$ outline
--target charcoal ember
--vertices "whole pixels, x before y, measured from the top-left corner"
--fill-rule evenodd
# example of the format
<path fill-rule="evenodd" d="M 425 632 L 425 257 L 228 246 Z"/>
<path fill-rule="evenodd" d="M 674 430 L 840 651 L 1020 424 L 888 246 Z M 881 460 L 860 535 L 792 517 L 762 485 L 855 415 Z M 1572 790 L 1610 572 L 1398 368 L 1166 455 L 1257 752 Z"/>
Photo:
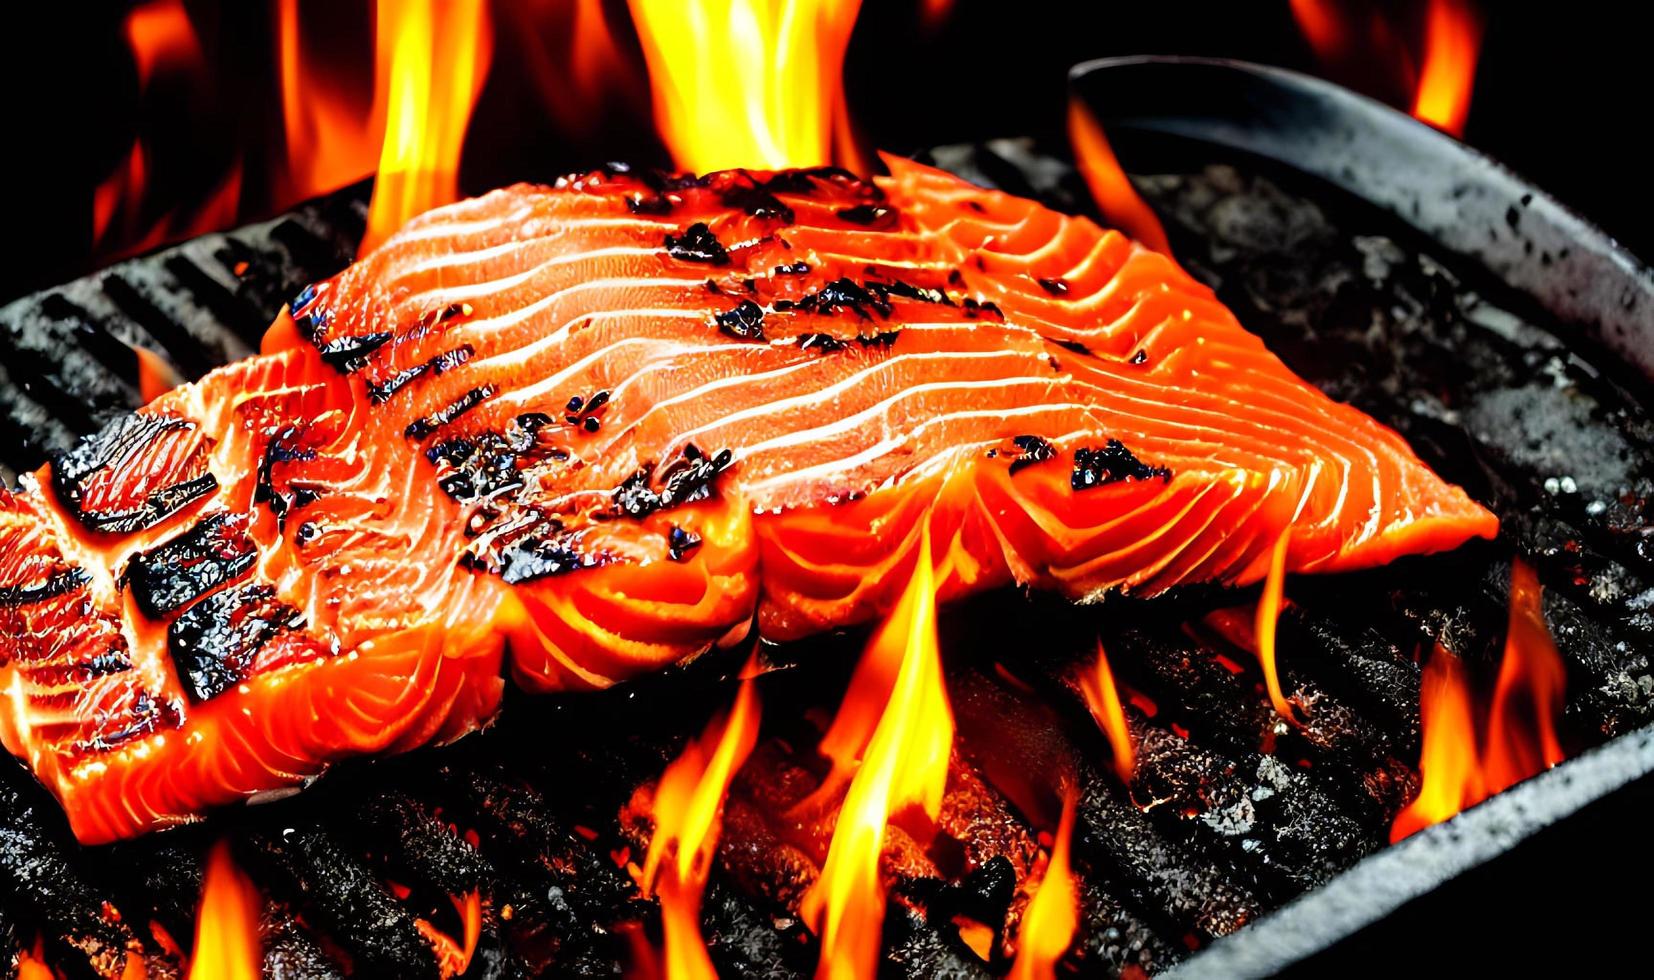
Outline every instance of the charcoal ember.
<path fill-rule="evenodd" d="M 702 902 L 703 930 L 709 953 L 720 976 L 789 979 L 811 975 L 816 965 L 807 932 L 796 917 L 780 911 L 766 912 L 735 889 L 715 880 L 709 883 Z"/>
<path fill-rule="evenodd" d="M 1362 717 L 1374 716 L 1374 722 L 1393 735 L 1396 750 L 1405 754 L 1418 743 L 1419 664 L 1376 631 L 1360 624 L 1344 622 L 1332 615 L 1295 603 L 1283 611 L 1277 626 L 1279 649 L 1305 651 L 1293 660 L 1359 708 Z"/>
<path fill-rule="evenodd" d="M 1056 826 L 1062 784 L 1068 781 L 1078 788 L 1074 852 L 1126 901 L 1178 935 L 1191 930 L 1207 939 L 1226 934 L 1259 916 L 1264 906 L 1257 896 L 1226 867 L 1161 832 L 1118 785 L 1118 780 L 1099 772 L 1066 733 L 1068 721 L 1032 690 L 1015 690 L 968 664 L 949 672 L 949 691 L 959 728 L 959 751 L 974 763 L 988 781 L 1039 826 Z"/>
<path fill-rule="evenodd" d="M 882 936 L 883 961 L 879 976 L 901 977 L 905 980 L 925 980 L 929 978 L 947 978 L 951 980 L 985 980 L 993 975 L 959 937 L 955 931 L 935 929 L 921 913 L 899 902 L 891 902 L 887 907 Z"/>
<path fill-rule="evenodd" d="M 313 824 L 278 828 L 260 828 L 239 839 L 238 859 L 272 887 L 278 897 L 301 909 L 307 921 L 320 928 L 350 956 L 358 971 L 371 975 L 414 978 L 439 977 L 433 949 L 419 931 L 412 915 L 396 901 L 384 884 L 329 831 Z"/>
<path fill-rule="evenodd" d="M 1180 960 L 1183 954 L 1164 940 L 1137 915 L 1106 890 L 1093 870 L 1081 863 L 1078 867 L 1080 914 L 1078 933 L 1069 957 L 1082 975 L 1119 976 L 1139 971 L 1149 974 L 1157 973 Z"/>
<path fill-rule="evenodd" d="M 614 930 L 620 923 L 641 921 L 651 913 L 648 903 L 642 901 L 635 886 L 606 851 L 595 830 L 569 821 L 545 796 L 510 773 L 491 765 L 447 768 L 443 775 L 467 821 L 474 827 L 503 879 L 497 901 L 512 910 L 502 932 L 509 947 L 532 968 L 547 969 L 553 962 L 564 975 L 601 976 L 617 973 L 625 955 L 624 944 Z"/>
<path fill-rule="evenodd" d="M 110 846 L 105 856 L 104 869 L 115 872 L 108 876 L 122 907 L 132 921 L 142 921 L 146 918 L 160 923 L 174 938 L 186 941 L 192 935 L 201 891 L 206 839 L 200 835 L 177 833 L 121 842 Z"/>
<path fill-rule="evenodd" d="M 260 918 L 260 946 L 262 953 L 262 973 L 266 980 L 343 980 L 345 973 L 303 928 L 291 910 L 277 903 L 269 903 Z"/>
<path fill-rule="evenodd" d="M 85 975 L 110 978 L 121 977 L 131 961 L 156 978 L 181 977 L 182 965 L 165 953 L 147 947 L 76 858 L 60 813 L 19 766 L 8 764 L 0 767 L 0 906 L 24 911 L 47 938 L 49 958 L 58 967 Z"/>
<path fill-rule="evenodd" d="M 397 790 L 383 790 L 374 794 L 354 808 L 358 818 L 354 828 L 364 843 L 383 860 L 400 881 L 417 880 L 450 896 L 459 896 L 471 891 L 490 892 L 498 875 L 489 863 L 451 824 L 437 816 L 425 803 Z"/>
<path fill-rule="evenodd" d="M 1311 785 L 1307 777 L 1272 754 L 1255 753 L 1236 759 L 1226 759 L 1146 720 L 1133 708 L 1128 708 L 1128 718 L 1137 752 L 1131 795 L 1152 815 L 1184 827 L 1191 847 L 1208 852 L 1219 849 L 1233 852 L 1225 863 L 1252 870 L 1251 889 L 1282 899 L 1322 883 L 1383 843 L 1371 822 L 1364 827 Z"/>

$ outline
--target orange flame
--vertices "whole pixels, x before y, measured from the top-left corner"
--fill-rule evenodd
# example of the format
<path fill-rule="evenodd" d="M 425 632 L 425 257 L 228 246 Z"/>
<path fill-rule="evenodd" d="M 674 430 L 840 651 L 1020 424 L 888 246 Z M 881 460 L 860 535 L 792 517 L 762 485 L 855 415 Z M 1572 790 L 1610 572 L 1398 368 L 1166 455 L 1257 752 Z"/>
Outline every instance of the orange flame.
<path fill-rule="evenodd" d="M 233 863 L 227 845 L 220 841 L 210 852 L 205 872 L 193 955 L 188 980 L 259 980 L 261 969 L 258 923 L 263 902 L 256 888 Z"/>
<path fill-rule="evenodd" d="M 470 114 L 485 79 L 492 52 L 492 33 L 484 0 L 381 0 L 377 9 L 377 86 L 385 96 L 386 124 L 366 233 L 360 250 L 365 254 L 414 215 L 457 199 L 460 154 Z"/>
<path fill-rule="evenodd" d="M 1276 632 L 1283 594 L 1289 532 L 1283 531 L 1272 549 L 1268 571 L 1256 612 L 1254 631 L 1256 649 L 1271 703 L 1281 717 L 1295 724 L 1298 720 L 1291 703 L 1285 697 L 1279 677 L 1276 656 Z"/>
<path fill-rule="evenodd" d="M 286 153 L 287 196 L 298 201 L 340 188 L 371 173 L 381 145 L 377 135 L 383 124 L 383 108 L 351 100 L 349 87 L 323 82 L 316 67 L 305 57 L 299 0 L 280 0 L 277 13 L 277 42 Z"/>
<path fill-rule="evenodd" d="M 1006 980 L 1050 980 L 1055 977 L 1055 966 L 1068 948 L 1078 927 L 1078 895 L 1069 857 L 1076 812 L 1076 794 L 1071 788 L 1066 795 L 1060 823 L 1043 879 L 1026 909 L 1019 930 L 1016 957 Z"/>
<path fill-rule="evenodd" d="M 731 781 L 756 742 L 760 711 L 753 681 L 754 667 L 750 663 L 728 716 L 713 720 L 699 740 L 692 740 L 680 756 L 669 765 L 660 779 L 653 806 L 655 825 L 641 877 L 645 890 L 658 893 L 665 937 L 664 974 L 668 980 L 716 980 L 716 974 L 700 932 L 700 900 L 717 841 L 719 815 Z"/>
<path fill-rule="evenodd" d="M 415 927 L 431 945 L 437 961 L 439 975 L 445 979 L 461 975 L 468 969 L 480 940 L 482 919 L 480 893 L 474 888 L 460 895 L 451 895 L 450 900 L 459 916 L 463 932 L 460 940 L 456 940 L 428 920 L 421 918 L 415 919 Z"/>
<path fill-rule="evenodd" d="M 1157 216 L 1138 194 L 1118 161 L 1100 123 L 1079 99 L 1071 97 L 1068 110 L 1068 134 L 1077 165 L 1099 209 L 1107 221 L 1140 243 L 1169 257 L 1171 250 L 1163 228 Z"/>
<path fill-rule="evenodd" d="M 1437 645 L 1425 666 L 1421 682 L 1421 717 L 1422 743 L 1419 767 L 1421 786 L 1418 796 L 1397 817 L 1390 830 L 1392 843 L 1428 826 L 1438 823 L 1481 801 L 1487 795 L 1480 764 L 1472 712 L 1472 703 L 1463 667 L 1455 655 Z"/>
<path fill-rule="evenodd" d="M 933 823 L 939 813 L 953 740 L 954 722 L 943 683 L 935 619 L 935 584 L 927 522 L 922 533 L 914 574 L 892 613 L 874 635 L 839 715 L 852 720 L 832 725 L 839 751 L 849 752 L 848 731 L 863 732 L 869 710 L 879 710 L 879 716 L 845 796 L 821 876 L 803 898 L 802 917 L 822 940 L 817 978 L 853 978 L 874 976 L 885 904 L 878 865 L 890 816 L 910 806 L 918 806 Z M 882 693 L 874 689 L 874 678 L 890 677 Z"/>
<path fill-rule="evenodd" d="M 698 173 L 735 167 L 778 168 L 832 163 L 836 128 L 842 143 L 849 131 L 842 81 L 843 60 L 861 0 L 630 0 L 651 79 L 656 123 L 678 167 Z"/>
<path fill-rule="evenodd" d="M 1290 7 L 1299 28 L 1318 58 L 1325 63 L 1332 63 L 1344 58 L 1351 45 L 1352 32 L 1345 20 L 1328 0 L 1290 0 Z"/>
<path fill-rule="evenodd" d="M 1415 117 L 1457 136 L 1462 134 L 1468 116 L 1483 28 L 1482 22 L 1467 0 L 1430 0 L 1426 23 L 1425 42 L 1421 73 L 1412 112 Z"/>
<path fill-rule="evenodd" d="M 1512 563 L 1509 622 L 1502 661 L 1488 718 L 1483 751 L 1478 753 L 1471 716 L 1471 702 L 1457 658 L 1439 648 L 1425 668 L 1421 689 L 1422 752 L 1419 767 L 1422 783 L 1418 798 L 1398 815 L 1391 832 L 1392 842 L 1446 818 L 1564 760 L 1556 722 L 1562 710 L 1566 670 L 1542 614 L 1542 590 L 1533 569 L 1518 559 Z"/>
<path fill-rule="evenodd" d="M 171 71 L 200 69 L 204 64 L 201 46 L 181 0 L 151 0 L 133 7 L 124 23 L 124 32 L 133 55 L 140 87 L 147 89 L 159 68 Z"/>
<path fill-rule="evenodd" d="M 140 395 L 145 403 L 151 402 L 180 384 L 182 380 L 169 362 L 158 354 L 142 346 L 133 346 L 133 350 L 138 362 L 138 376 Z"/>
<path fill-rule="evenodd" d="M 44 942 L 42 937 L 37 936 L 33 948 L 25 948 L 17 950 L 15 966 L 16 980 L 56 980 L 56 975 L 45 961 Z"/>
<path fill-rule="evenodd" d="M 1508 629 L 1502 662 L 1489 715 L 1485 767 L 1489 792 L 1498 792 L 1565 759 L 1557 733 L 1556 722 L 1562 710 L 1566 669 L 1544 620 L 1542 609 L 1542 591 L 1533 568 L 1518 560 L 1512 564 Z"/>
<path fill-rule="evenodd" d="M 1097 659 L 1094 671 L 1080 674 L 1081 690 L 1092 715 L 1109 740 L 1112 749 L 1114 766 L 1123 783 L 1130 785 L 1135 765 L 1135 752 L 1129 728 L 1107 658 L 1100 640 L 1097 647 Z"/>

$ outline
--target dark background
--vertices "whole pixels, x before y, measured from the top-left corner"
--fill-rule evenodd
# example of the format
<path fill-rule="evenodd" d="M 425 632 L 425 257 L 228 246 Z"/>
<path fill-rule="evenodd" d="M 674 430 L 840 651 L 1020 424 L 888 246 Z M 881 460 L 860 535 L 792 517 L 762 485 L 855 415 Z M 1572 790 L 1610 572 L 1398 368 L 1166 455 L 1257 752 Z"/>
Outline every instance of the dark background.
<path fill-rule="evenodd" d="M 13 195 L 7 262 L 0 264 L 0 301 L 77 276 L 110 260 L 120 243 L 94 251 L 90 238 L 92 189 L 124 159 L 136 134 L 143 134 L 154 156 L 145 215 L 196 206 L 238 156 L 246 167 L 238 221 L 260 218 L 291 204 L 273 189 L 284 150 L 274 47 L 274 0 L 184 0 L 207 60 L 207 79 L 165 79 L 141 94 L 120 27 L 129 4 L 108 0 L 29 5 L 29 23 L 14 25 L 4 60 L 6 189 Z M 957 0 L 950 18 L 934 30 L 922 26 L 918 0 L 865 0 L 846 69 L 851 110 L 869 144 L 899 151 L 990 136 L 1060 134 L 1067 67 L 1090 57 L 1135 53 L 1223 55 L 1326 74 L 1298 33 L 1287 1 L 1110 3 L 1063 0 Z M 1535 179 L 1643 255 L 1654 254 L 1646 155 L 1639 149 L 1652 89 L 1647 31 L 1612 3 L 1527 4 L 1482 2 L 1487 30 L 1465 139 Z M 610 96 L 571 107 L 572 93 L 546 92 L 526 72 L 535 45 L 557 46 L 559 0 L 494 0 L 499 37 L 492 70 L 467 141 L 462 184 L 474 192 L 514 179 L 542 179 L 614 158 L 665 163 L 647 114 L 647 87 L 623 0 L 607 0 L 607 16 L 631 65 Z M 305 0 L 305 43 L 325 52 L 329 71 L 366 89 L 372 80 L 371 2 Z M 1343 0 L 1359 16 L 1379 13 L 1416 49 L 1423 3 Z M 1389 66 L 1376 65 L 1340 79 L 1395 103 L 1406 99 Z M 571 108 L 599 123 L 585 132 L 566 125 Z"/>

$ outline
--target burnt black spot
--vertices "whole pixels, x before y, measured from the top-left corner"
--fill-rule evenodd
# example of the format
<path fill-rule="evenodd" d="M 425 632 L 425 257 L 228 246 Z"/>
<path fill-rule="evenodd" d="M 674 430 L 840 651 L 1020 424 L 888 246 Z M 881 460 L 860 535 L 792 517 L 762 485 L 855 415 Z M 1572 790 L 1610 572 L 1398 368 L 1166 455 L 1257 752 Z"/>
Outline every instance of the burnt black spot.
<path fill-rule="evenodd" d="M 962 303 L 962 307 L 968 317 L 973 318 L 983 317 L 1000 322 L 1004 321 L 1004 315 L 998 306 L 993 301 L 980 301 L 967 297 Z"/>
<path fill-rule="evenodd" d="M 1093 353 L 1087 345 L 1078 341 L 1059 339 L 1050 341 L 1062 348 L 1078 354 L 1089 356 Z"/>
<path fill-rule="evenodd" d="M 811 271 L 811 267 L 807 262 L 800 260 L 789 264 L 779 265 L 773 268 L 773 275 L 803 275 L 807 274 Z"/>
<path fill-rule="evenodd" d="M 707 291 L 716 295 L 723 295 L 725 290 L 714 280 L 709 278 L 704 282 L 704 287 Z"/>
<path fill-rule="evenodd" d="M 796 217 L 794 211 L 772 193 L 770 185 L 760 184 L 749 175 L 744 173 L 719 195 L 722 203 L 757 218 L 775 220 L 785 224 L 792 224 Z"/>
<path fill-rule="evenodd" d="M 184 610 L 168 627 L 168 646 L 185 689 L 196 702 L 208 700 L 246 679 L 259 648 L 280 633 L 300 625 L 299 611 L 278 601 L 273 588 L 260 583 L 216 592 Z"/>
<path fill-rule="evenodd" d="M 1055 457 L 1057 451 L 1050 442 L 1036 435 L 1020 435 L 1013 438 L 1013 442 L 1020 451 L 1020 455 L 1010 463 L 1009 472 L 1013 475 L 1023 469 Z"/>
<path fill-rule="evenodd" d="M 846 277 L 841 277 L 825 285 L 819 290 L 800 299 L 797 303 L 798 308 L 824 315 L 830 315 L 841 309 L 849 309 L 862 319 L 871 319 L 872 312 L 887 318 L 892 310 L 888 300 Z"/>
<path fill-rule="evenodd" d="M 80 588 L 90 581 L 90 574 L 81 568 L 67 567 L 53 572 L 40 582 L 22 585 L 0 586 L 0 607 L 15 607 L 41 602 L 61 596 Z"/>
<path fill-rule="evenodd" d="M 127 566 L 126 578 L 135 601 L 142 612 L 152 619 L 160 619 L 212 590 L 245 574 L 257 561 L 257 549 L 246 533 L 248 522 L 247 515 L 222 513 L 201 520 L 186 532 L 159 546 L 136 555 Z"/>
<path fill-rule="evenodd" d="M 526 528 L 511 539 L 478 552 L 467 552 L 466 559 L 468 564 L 500 576 L 507 584 L 517 584 L 608 564 L 615 560 L 611 555 L 582 548 L 578 534 L 566 528 L 557 518 L 535 512 L 531 515 Z"/>
<path fill-rule="evenodd" d="M 871 334 L 864 334 L 858 335 L 857 340 L 863 347 L 871 347 L 888 348 L 894 345 L 900 335 L 900 329 L 894 329 Z"/>
<path fill-rule="evenodd" d="M 436 412 L 410 423 L 405 430 L 405 436 L 416 441 L 424 439 L 496 394 L 497 388 L 491 384 L 471 389 L 454 401 Z"/>
<path fill-rule="evenodd" d="M 256 473 L 253 499 L 255 503 L 267 503 L 273 515 L 278 519 L 278 529 L 284 529 L 287 518 L 294 511 L 318 498 L 315 493 L 298 488 L 289 488 L 292 493 L 280 493 L 275 485 L 274 467 L 281 463 L 316 459 L 316 451 L 302 445 L 303 430 L 296 426 L 289 426 L 270 435 L 264 447 Z"/>
<path fill-rule="evenodd" d="M 856 175 L 842 168 L 830 166 L 819 166 L 781 171 L 769 178 L 765 186 L 775 192 L 808 195 L 816 192 L 818 182 L 831 182 L 854 188 L 868 187 Z"/>
<path fill-rule="evenodd" d="M 1054 296 L 1065 296 L 1069 291 L 1069 286 L 1065 279 L 1059 278 L 1038 278 L 1037 282 L 1046 292 Z"/>
<path fill-rule="evenodd" d="M 154 490 L 121 510 L 94 510 L 87 500 L 96 483 L 107 487 L 107 482 L 94 480 L 104 469 L 114 470 L 108 479 L 117 482 L 153 477 L 152 473 L 126 472 L 129 467 L 144 465 L 144 451 L 157 439 L 174 432 L 195 430 L 195 423 L 176 417 L 142 414 L 121 416 L 66 451 L 52 456 L 51 481 L 57 497 L 87 529 L 98 532 L 129 533 L 153 527 L 172 514 L 218 487 L 217 480 L 209 471 Z"/>
<path fill-rule="evenodd" d="M 1076 451 L 1076 460 L 1071 479 L 1072 490 L 1081 491 L 1121 481 L 1160 478 L 1169 482 L 1172 476 L 1170 468 L 1149 465 L 1140 460 L 1119 440 L 1110 438 L 1102 449 L 1081 448 Z"/>
<path fill-rule="evenodd" d="M 467 362 L 474 354 L 474 348 L 468 344 L 458 348 L 441 353 L 420 364 L 404 369 L 383 382 L 370 384 L 367 389 L 370 400 L 375 404 L 383 404 L 409 383 L 428 372 L 440 375 Z"/>
<path fill-rule="evenodd" d="M 668 546 L 668 553 L 670 558 L 675 561 L 682 561 L 692 552 L 700 547 L 702 543 L 702 539 L 699 535 L 673 524 L 669 535 Z"/>
<path fill-rule="evenodd" d="M 734 308 L 715 317 L 719 330 L 732 337 L 743 340 L 764 340 L 763 326 L 764 310 L 751 300 L 743 300 Z"/>
<path fill-rule="evenodd" d="M 704 222 L 696 222 L 683 231 L 682 235 L 665 234 L 665 246 L 668 254 L 681 261 L 704 263 L 720 266 L 728 265 L 730 260 L 726 249 Z"/>
<path fill-rule="evenodd" d="M 712 458 L 691 444 L 685 447 L 682 456 L 661 474 L 659 491 L 652 487 L 653 466 L 643 466 L 625 481 L 612 494 L 615 516 L 641 518 L 660 510 L 709 498 L 716 478 L 733 460 L 732 450 L 725 449 Z"/>
<path fill-rule="evenodd" d="M 393 334 L 388 331 L 378 331 L 358 336 L 338 338 L 324 343 L 317 339 L 316 346 L 322 361 L 343 373 L 352 373 L 365 366 L 367 357 L 392 339 Z"/>
<path fill-rule="evenodd" d="M 840 209 L 835 212 L 837 217 L 848 222 L 865 226 L 889 227 L 895 225 L 895 212 L 890 208 L 874 204 L 862 204 L 850 208 Z"/>
<path fill-rule="evenodd" d="M 1141 365 L 1147 362 L 1149 358 L 1145 349 L 1139 349 L 1134 353 L 1130 359 L 1130 363 L 1134 365 Z"/>
<path fill-rule="evenodd" d="M 832 352 L 840 350 L 847 346 L 844 342 L 826 333 L 813 332 L 799 335 L 794 342 L 802 349 L 826 352 Z"/>
<path fill-rule="evenodd" d="M 867 282 L 867 288 L 887 298 L 893 296 L 942 305 L 954 305 L 945 292 L 939 289 L 917 286 L 901 280 L 893 280 L 886 282 Z"/>
<path fill-rule="evenodd" d="M 986 209 L 979 201 L 973 200 L 968 200 L 964 202 L 966 207 L 977 213 L 982 214 L 986 214 Z"/>

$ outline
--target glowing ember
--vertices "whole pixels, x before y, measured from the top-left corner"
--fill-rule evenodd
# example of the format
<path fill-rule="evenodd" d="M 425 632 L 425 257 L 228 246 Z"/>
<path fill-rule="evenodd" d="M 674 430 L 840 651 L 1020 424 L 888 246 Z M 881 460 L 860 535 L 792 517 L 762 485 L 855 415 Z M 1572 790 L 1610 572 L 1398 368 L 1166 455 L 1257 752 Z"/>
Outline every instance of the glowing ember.
<path fill-rule="evenodd" d="M 1418 796 L 1397 817 L 1391 828 L 1392 843 L 1450 817 L 1487 797 L 1479 760 L 1470 694 L 1462 665 L 1457 657 L 1438 645 L 1425 665 L 1421 682 L 1421 713 L 1422 745 L 1419 766 L 1421 786 Z"/>
<path fill-rule="evenodd" d="M 1285 696 L 1280 682 L 1276 656 L 1276 631 L 1282 601 L 1289 536 L 1283 531 L 1272 549 L 1269 568 L 1257 608 L 1254 628 L 1255 646 L 1271 703 L 1281 717 L 1297 725 L 1298 721 L 1291 704 Z"/>
<path fill-rule="evenodd" d="M 698 173 L 735 167 L 776 168 L 832 163 L 835 128 L 843 142 L 849 131 L 842 84 L 843 59 L 861 0 L 705 0 L 693 4 L 676 0 L 630 0 L 653 87 L 656 123 L 678 166 Z"/>
<path fill-rule="evenodd" d="M 1512 563 L 1508 633 L 1488 721 L 1488 735 L 1485 752 L 1485 776 L 1489 792 L 1498 792 L 1565 759 L 1555 725 L 1561 712 L 1567 671 L 1542 616 L 1542 591 L 1533 568 L 1518 560 Z"/>
<path fill-rule="evenodd" d="M 756 742 L 760 711 L 752 677 L 756 670 L 750 663 L 728 717 L 714 719 L 700 738 L 690 742 L 683 753 L 662 773 L 653 804 L 654 828 L 641 877 L 645 889 L 659 895 L 665 939 L 664 974 L 668 980 L 715 980 L 716 975 L 700 933 L 700 900 L 718 836 L 717 822 L 729 785 Z"/>
<path fill-rule="evenodd" d="M 305 53 L 298 0 L 280 0 L 277 13 L 278 59 L 286 150 L 287 196 L 297 201 L 342 187 L 372 173 L 380 145 L 378 134 L 383 125 L 383 105 L 370 106 L 366 98 L 352 99 L 350 87 L 323 78 L 319 69 Z"/>
<path fill-rule="evenodd" d="M 934 822 L 940 808 L 954 733 L 954 721 L 943 684 L 935 620 L 935 584 L 927 522 L 913 575 L 895 609 L 875 634 L 840 711 L 861 719 L 870 709 L 879 715 L 844 800 L 821 876 L 802 901 L 802 916 L 821 939 L 820 978 L 870 977 L 875 973 L 885 901 L 878 871 L 887 822 L 897 812 L 916 805 Z M 891 677 L 890 684 L 879 692 L 876 678 Z M 840 750 L 848 749 L 838 722 L 832 728 L 841 732 Z M 899 666 L 891 673 L 888 665 L 899 658 Z M 859 720 L 846 727 L 864 730 Z"/>
<path fill-rule="evenodd" d="M 1134 748 L 1122 705 L 1104 649 L 1099 640 L 1095 670 L 1080 674 L 1080 686 L 1092 716 L 1106 735 L 1111 745 L 1115 770 L 1126 785 L 1130 785 L 1135 763 Z"/>
<path fill-rule="evenodd" d="M 1043 879 L 1026 909 L 1019 929 L 1016 958 L 1006 980 L 1048 980 L 1055 977 L 1055 966 L 1069 946 L 1078 927 L 1078 896 L 1069 856 L 1076 810 L 1075 792 L 1071 789 L 1066 796 L 1060 823 Z"/>
<path fill-rule="evenodd" d="M 1171 250 L 1160 220 L 1138 194 L 1119 163 L 1099 121 L 1077 98 L 1070 98 L 1068 113 L 1068 134 L 1077 165 L 1101 213 L 1108 222 L 1145 246 L 1170 257 Z"/>
<path fill-rule="evenodd" d="M 377 86 L 386 98 L 386 127 L 362 251 L 367 252 L 414 215 L 457 199 L 460 154 L 471 111 L 481 89 L 492 53 L 492 33 L 484 0 L 384 0 L 377 7 Z"/>
<path fill-rule="evenodd" d="M 1425 45 L 1418 88 L 1412 111 L 1414 116 L 1455 135 L 1461 135 L 1468 116 L 1482 33 L 1482 23 L 1467 0 L 1430 0 L 1426 24 Z"/>
<path fill-rule="evenodd" d="M 19 949 L 16 954 L 15 967 L 16 980 L 55 980 L 56 975 L 47 964 L 45 960 L 43 939 L 37 938 L 32 948 Z"/>
<path fill-rule="evenodd" d="M 220 841 L 210 852 L 205 871 L 194 949 L 189 972 L 189 980 L 258 980 L 261 974 L 258 925 L 262 902 L 258 891 L 233 863 L 227 845 Z"/>

